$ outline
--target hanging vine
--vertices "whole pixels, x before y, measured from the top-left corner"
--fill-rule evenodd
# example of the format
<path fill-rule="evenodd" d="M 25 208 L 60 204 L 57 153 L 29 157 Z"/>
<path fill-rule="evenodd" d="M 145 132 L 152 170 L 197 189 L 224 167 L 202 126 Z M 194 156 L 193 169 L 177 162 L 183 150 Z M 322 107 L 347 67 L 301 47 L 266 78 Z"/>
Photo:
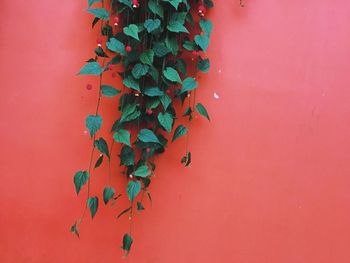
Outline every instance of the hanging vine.
<path fill-rule="evenodd" d="M 99 77 L 99 91 L 95 113 L 87 116 L 85 122 L 92 141 L 92 145 L 88 169 L 75 172 L 74 183 L 77 195 L 85 184 L 87 189 L 86 203 L 81 216 L 71 227 L 71 231 L 79 237 L 79 229 L 88 209 L 93 219 L 98 209 L 99 197 L 90 195 L 90 179 L 93 168 L 98 168 L 107 159 L 109 184 L 102 191 L 103 201 L 105 205 L 120 197 L 111 185 L 111 159 L 114 143 L 122 144 L 119 156 L 125 178 L 128 182 L 126 192 L 131 205 L 116 217 L 129 213 L 130 227 L 122 239 L 122 247 L 127 255 L 133 242 L 132 233 L 133 210 L 144 210 L 143 201 L 145 193 L 151 201 L 151 196 L 148 190 L 156 167 L 153 157 L 164 152 L 171 137 L 171 143 L 186 135 L 186 147 L 181 162 L 187 167 L 191 162 L 191 154 L 188 147 L 189 129 L 195 111 L 210 120 L 207 110 L 196 98 L 198 83 L 195 78 L 197 71 L 208 73 L 210 66 L 209 59 L 205 57 L 213 27 L 211 21 L 206 18 L 207 10 L 213 7 L 213 2 L 209 0 L 113 0 L 107 4 L 106 0 L 88 0 L 88 12 L 95 16 L 91 27 L 100 24 L 100 35 L 97 40 L 94 58 L 89 59 L 79 72 L 80 75 L 94 75 Z M 113 97 L 119 95 L 119 114 L 111 129 L 112 144 L 108 147 L 107 140 L 97 135 L 102 126 L 103 120 L 99 113 L 101 97 Z M 122 79 L 123 90 L 103 84 L 103 75 L 114 71 L 115 64 L 123 64 L 123 72 L 118 72 Z M 181 124 L 175 125 L 176 120 L 181 116 L 189 119 L 186 126 Z M 183 105 L 187 105 L 181 114 L 182 109 L 174 104 L 178 101 Z M 95 150 L 100 152 L 99 157 L 94 161 Z M 92 89 L 90 84 L 87 88 Z"/>

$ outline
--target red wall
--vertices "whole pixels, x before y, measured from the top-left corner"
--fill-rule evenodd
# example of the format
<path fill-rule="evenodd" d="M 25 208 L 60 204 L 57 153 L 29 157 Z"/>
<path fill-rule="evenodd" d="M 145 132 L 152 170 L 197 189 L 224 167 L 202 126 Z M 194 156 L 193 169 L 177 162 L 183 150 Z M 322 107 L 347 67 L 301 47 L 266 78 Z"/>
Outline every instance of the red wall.
<path fill-rule="evenodd" d="M 92 18 L 84 11 L 86 1 L 1 0 L 0 22 L 0 67 L 1 85 L 0 108 L 1 181 L 0 188 L 0 262 L 82 262 L 86 263 L 113 262 L 147 262 L 151 263 L 206 262 L 267 263 L 341 263 L 350 262 L 349 244 L 350 240 L 350 72 L 350 2 L 343 0 L 306 1 L 246 0 L 246 8 L 240 8 L 238 0 L 216 1 L 216 7 L 210 15 L 216 25 L 209 53 L 212 63 L 212 71 L 200 79 L 200 100 L 207 106 L 212 118 L 210 125 L 204 118 L 197 118 L 192 126 L 190 145 L 193 155 L 193 165 L 187 170 L 178 163 L 185 146 L 185 140 L 179 140 L 170 147 L 168 152 L 158 160 L 157 176 L 152 185 L 153 207 L 146 203 L 146 211 L 136 216 L 134 227 L 134 244 L 128 260 L 122 260 L 121 238 L 127 227 L 127 217 L 116 220 L 115 215 L 128 206 L 125 195 L 113 209 L 107 208 L 102 204 L 94 220 L 87 218 L 81 227 L 81 241 L 69 233 L 69 227 L 82 212 L 85 192 L 77 199 L 72 181 L 74 171 L 86 168 L 89 156 L 90 142 L 84 126 L 84 117 L 93 111 L 97 94 L 97 79 L 74 76 L 85 60 L 92 56 L 96 34 L 88 30 Z M 92 175 L 93 193 L 101 195 L 100 187 L 107 182 L 106 168 Z M 103 109 L 107 128 L 111 123 L 113 110 L 117 103 L 116 99 L 103 99 Z M 116 166 L 113 171 L 118 191 L 124 193 L 125 182 Z M 93 91 L 85 90 L 86 83 L 93 83 Z M 213 97 L 214 91 L 219 95 L 219 100 Z"/>

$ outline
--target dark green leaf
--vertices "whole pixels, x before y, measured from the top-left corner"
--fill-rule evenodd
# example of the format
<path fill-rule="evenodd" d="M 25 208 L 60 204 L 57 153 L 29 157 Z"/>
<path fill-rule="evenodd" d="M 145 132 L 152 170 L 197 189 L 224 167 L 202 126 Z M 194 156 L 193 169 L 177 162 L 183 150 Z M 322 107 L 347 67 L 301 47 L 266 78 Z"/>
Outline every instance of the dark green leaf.
<path fill-rule="evenodd" d="M 108 58 L 108 56 L 101 47 L 97 47 L 95 50 L 95 54 L 100 57 L 104 57 Z"/>
<path fill-rule="evenodd" d="M 144 208 L 141 202 L 137 202 L 137 210 L 140 211 L 144 210 Z"/>
<path fill-rule="evenodd" d="M 187 74 L 186 64 L 184 60 L 185 59 L 177 59 L 176 64 L 176 66 L 179 72 L 180 72 L 184 75 L 186 76 Z"/>
<path fill-rule="evenodd" d="M 163 113 L 161 111 L 158 115 L 158 120 L 161 125 L 166 131 L 170 133 L 172 128 L 173 122 L 173 118 L 171 114 L 167 112 Z"/>
<path fill-rule="evenodd" d="M 171 99 L 167 94 L 163 94 L 165 95 L 159 97 L 160 100 L 162 104 L 165 111 L 166 111 L 168 107 L 171 103 Z"/>
<path fill-rule="evenodd" d="M 138 32 L 139 32 L 137 25 L 133 24 L 129 24 L 129 25 L 123 28 L 123 30 L 124 34 L 133 38 L 137 40 L 139 40 Z"/>
<path fill-rule="evenodd" d="M 142 165 L 138 166 L 136 170 L 133 173 L 134 176 L 143 177 L 147 177 L 151 172 L 148 167 L 147 165 Z"/>
<path fill-rule="evenodd" d="M 184 41 L 183 46 L 186 50 L 191 51 L 195 50 L 197 46 L 196 45 L 194 42 L 190 41 Z"/>
<path fill-rule="evenodd" d="M 182 1 L 183 0 L 163 0 L 164 2 L 168 2 L 177 10 L 179 5 Z"/>
<path fill-rule="evenodd" d="M 203 31 L 210 36 L 211 33 L 213 29 L 213 25 L 211 21 L 210 20 L 206 20 L 202 18 L 199 23 L 202 30 Z"/>
<path fill-rule="evenodd" d="M 107 41 L 106 45 L 108 49 L 114 52 L 116 52 L 123 55 L 126 55 L 125 46 L 123 43 L 115 38 L 110 38 L 109 41 Z"/>
<path fill-rule="evenodd" d="M 96 75 L 96 76 L 100 75 L 103 71 L 103 69 L 101 68 L 99 63 L 95 62 L 87 62 L 79 72 L 78 74 L 81 75 Z"/>
<path fill-rule="evenodd" d="M 123 84 L 127 87 L 135 90 L 140 92 L 141 91 L 139 85 L 138 81 L 134 79 L 130 74 L 128 77 L 127 77 L 123 80 Z"/>
<path fill-rule="evenodd" d="M 125 144 L 131 147 L 130 140 L 130 134 L 127 130 L 121 129 L 117 131 L 113 136 L 114 140 L 117 142 Z"/>
<path fill-rule="evenodd" d="M 101 154 L 97 160 L 95 164 L 94 168 L 97 168 L 102 164 L 103 160 L 103 156 L 105 156 Z"/>
<path fill-rule="evenodd" d="M 204 59 L 200 58 L 200 60 L 197 65 L 197 69 L 205 73 L 207 73 L 209 71 L 210 67 L 210 63 L 209 59 Z"/>
<path fill-rule="evenodd" d="M 181 83 L 182 82 L 180 77 L 177 71 L 171 67 L 167 67 L 164 71 L 163 73 L 165 77 L 166 78 L 171 81 L 173 82 L 177 82 Z"/>
<path fill-rule="evenodd" d="M 199 103 L 196 105 L 196 109 L 202 116 L 206 117 L 210 122 L 210 118 L 206 109 L 201 103 Z"/>
<path fill-rule="evenodd" d="M 105 187 L 103 193 L 103 199 L 105 204 L 107 204 L 109 200 L 111 200 L 113 197 L 115 193 L 115 190 L 111 187 Z"/>
<path fill-rule="evenodd" d="M 193 89 L 197 88 L 198 84 L 196 80 L 194 78 L 190 77 L 189 77 L 185 79 L 182 84 L 182 88 L 181 93 L 183 93 L 187 91 L 193 90 Z"/>
<path fill-rule="evenodd" d="M 155 45 L 154 43 L 153 49 L 155 56 L 160 57 L 162 57 L 169 53 L 170 51 L 165 45 L 164 43 L 156 43 Z"/>
<path fill-rule="evenodd" d="M 131 246 L 133 242 L 133 241 L 132 237 L 128 234 L 124 234 L 123 239 L 122 249 L 124 250 L 126 255 L 130 252 Z"/>
<path fill-rule="evenodd" d="M 141 189 L 141 185 L 139 181 L 134 181 L 130 180 L 127 186 L 127 193 L 128 197 L 131 202 L 133 201 L 140 191 Z"/>
<path fill-rule="evenodd" d="M 172 141 L 172 142 L 174 141 L 180 137 L 186 134 L 187 134 L 188 130 L 187 128 L 182 125 L 179 125 L 176 129 L 173 136 Z"/>
<path fill-rule="evenodd" d="M 101 128 L 102 124 L 102 120 L 101 116 L 97 115 L 89 115 L 86 119 L 86 126 L 88 129 L 91 137 L 93 137 L 100 128 Z"/>
<path fill-rule="evenodd" d="M 150 33 L 154 31 L 160 27 L 161 23 L 159 19 L 147 19 L 144 23 L 144 27 L 145 27 L 148 33 Z"/>
<path fill-rule="evenodd" d="M 194 39 L 196 44 L 204 51 L 206 51 L 209 45 L 210 40 L 208 36 L 209 35 L 196 35 Z"/>
<path fill-rule="evenodd" d="M 178 33 L 180 32 L 189 33 L 189 32 L 186 27 L 182 24 L 176 21 L 171 23 L 170 22 L 167 26 L 167 29 L 172 32 Z"/>
<path fill-rule="evenodd" d="M 77 226 L 77 222 L 76 222 L 71 226 L 70 231 L 70 232 L 75 234 L 78 238 L 80 238 L 79 233 L 78 227 Z"/>
<path fill-rule="evenodd" d="M 157 15 L 162 18 L 164 18 L 164 13 L 163 6 L 160 4 L 155 1 L 157 0 L 149 0 L 148 2 L 148 6 L 152 13 L 153 13 Z"/>
<path fill-rule="evenodd" d="M 139 63 L 138 63 L 133 67 L 132 72 L 132 76 L 133 74 L 134 78 L 139 79 L 141 77 L 146 75 L 149 69 L 149 67 L 150 66 L 146 65 Z"/>
<path fill-rule="evenodd" d="M 152 97 L 159 96 L 163 96 L 164 94 L 163 90 L 162 92 L 158 87 L 146 87 L 144 90 L 144 94 L 146 94 L 148 96 Z"/>
<path fill-rule="evenodd" d="M 85 185 L 89 178 L 89 173 L 86 171 L 79 171 L 75 173 L 74 178 L 74 182 L 77 195 L 78 195 L 83 185 Z"/>
<path fill-rule="evenodd" d="M 126 145 L 124 145 L 121 150 L 121 152 L 119 156 L 121 161 L 121 164 L 128 166 L 134 165 L 135 158 L 135 154 L 133 149 L 130 147 Z"/>
<path fill-rule="evenodd" d="M 143 63 L 151 66 L 153 62 L 154 57 L 154 53 L 153 50 L 146 50 L 148 51 L 144 51 L 140 56 L 140 61 Z"/>
<path fill-rule="evenodd" d="M 141 130 L 138 135 L 138 139 L 143 142 L 146 142 L 157 143 L 161 144 L 159 140 L 155 134 L 154 133 L 154 132 L 148 129 L 141 129 Z"/>
<path fill-rule="evenodd" d="M 122 92 L 116 89 L 111 86 L 107 85 L 102 85 L 101 88 L 102 95 L 106 96 L 107 97 L 113 97 L 121 93 Z"/>
<path fill-rule="evenodd" d="M 165 44 L 168 49 L 171 50 L 171 51 L 173 55 L 177 55 L 179 48 L 176 36 L 170 36 L 168 35 L 165 40 Z"/>
<path fill-rule="evenodd" d="M 103 154 L 104 154 L 109 158 L 110 158 L 108 146 L 106 141 L 105 141 L 102 137 L 97 140 L 95 140 L 94 144 L 97 149 Z"/>
<path fill-rule="evenodd" d="M 98 197 L 89 197 L 87 201 L 87 204 L 90 210 L 91 216 L 93 219 L 97 211 L 98 207 Z"/>
<path fill-rule="evenodd" d="M 87 9 L 86 10 L 86 11 L 94 15 L 95 15 L 95 17 L 105 20 L 109 20 L 109 13 L 106 9 L 102 8 L 89 8 Z"/>

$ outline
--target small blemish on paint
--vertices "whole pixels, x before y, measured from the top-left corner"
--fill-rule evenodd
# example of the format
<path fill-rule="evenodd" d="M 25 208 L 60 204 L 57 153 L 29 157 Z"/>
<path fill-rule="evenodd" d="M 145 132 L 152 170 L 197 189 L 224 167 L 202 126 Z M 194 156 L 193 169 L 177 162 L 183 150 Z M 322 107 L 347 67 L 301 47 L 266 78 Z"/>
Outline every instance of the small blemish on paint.
<path fill-rule="evenodd" d="M 214 92 L 213 96 L 214 96 L 215 99 L 219 99 L 219 95 L 218 94 Z"/>

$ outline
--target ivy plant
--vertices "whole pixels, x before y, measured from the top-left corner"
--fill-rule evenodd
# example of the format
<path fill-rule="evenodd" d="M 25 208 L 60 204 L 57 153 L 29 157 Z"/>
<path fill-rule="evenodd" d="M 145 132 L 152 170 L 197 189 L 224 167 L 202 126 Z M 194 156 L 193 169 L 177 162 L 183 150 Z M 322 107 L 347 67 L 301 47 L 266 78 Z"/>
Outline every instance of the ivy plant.
<path fill-rule="evenodd" d="M 191 153 L 188 148 L 188 136 L 193 115 L 197 113 L 210 121 L 210 117 L 204 105 L 196 100 L 196 93 L 200 86 L 196 78 L 197 72 L 207 73 L 210 68 L 210 61 L 205 54 L 209 46 L 214 24 L 207 18 L 207 11 L 214 6 L 213 0 L 129 0 L 113 0 L 107 3 L 103 0 L 88 0 L 86 11 L 92 16 L 92 27 L 100 25 L 97 45 L 92 57 L 80 68 L 79 75 L 93 75 L 99 77 L 99 89 L 96 110 L 87 115 L 85 121 L 92 143 L 89 167 L 76 172 L 73 179 L 77 196 L 85 189 L 87 193 L 83 214 L 71 227 L 71 232 L 79 236 L 79 226 L 88 212 L 92 218 L 96 216 L 99 206 L 112 204 L 125 192 L 131 204 L 116 216 L 118 218 L 128 213 L 130 221 L 130 228 L 121 239 L 121 246 L 127 255 L 132 247 L 133 240 L 131 228 L 134 210 L 140 211 L 145 210 L 143 196 L 147 196 L 152 201 L 149 189 L 156 167 L 155 161 L 157 155 L 164 153 L 168 145 L 184 137 L 187 141 L 181 161 L 187 167 L 191 162 Z M 102 96 L 108 98 L 119 96 L 119 112 L 112 127 L 104 127 L 103 117 L 98 113 Z M 107 162 L 109 172 L 109 183 L 102 189 L 100 195 L 90 196 L 90 180 L 93 170 Z M 112 155 L 118 155 L 121 172 L 127 181 L 127 189 L 117 191 L 112 185 L 110 174 L 111 159 Z M 115 78 L 119 76 L 114 85 L 107 85 L 102 77 L 106 74 L 112 74 Z M 109 138 L 100 137 L 99 133 L 102 128 L 111 131 Z M 114 144 L 121 144 L 119 153 L 112 152 Z M 117 73 L 114 69 L 116 64 L 122 64 L 122 71 Z M 179 118 L 187 118 L 187 124 L 177 124 Z M 179 107 L 176 101 L 184 107 Z M 100 152 L 97 158 L 95 152 Z"/>

